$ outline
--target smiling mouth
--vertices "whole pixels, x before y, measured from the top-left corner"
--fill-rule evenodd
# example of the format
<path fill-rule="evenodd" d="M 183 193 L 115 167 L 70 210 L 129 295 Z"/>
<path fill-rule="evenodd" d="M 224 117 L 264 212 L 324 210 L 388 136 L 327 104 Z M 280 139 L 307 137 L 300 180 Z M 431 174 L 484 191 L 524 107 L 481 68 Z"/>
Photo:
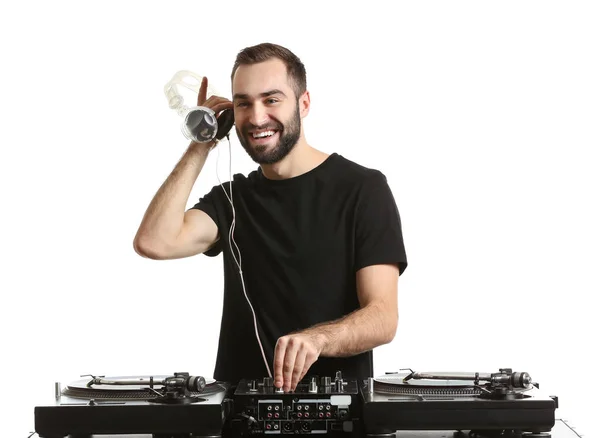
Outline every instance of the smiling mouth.
<path fill-rule="evenodd" d="M 265 130 L 267 131 L 255 132 L 251 133 L 250 135 L 251 135 L 253 139 L 264 139 L 269 138 L 276 134 L 278 130 Z"/>

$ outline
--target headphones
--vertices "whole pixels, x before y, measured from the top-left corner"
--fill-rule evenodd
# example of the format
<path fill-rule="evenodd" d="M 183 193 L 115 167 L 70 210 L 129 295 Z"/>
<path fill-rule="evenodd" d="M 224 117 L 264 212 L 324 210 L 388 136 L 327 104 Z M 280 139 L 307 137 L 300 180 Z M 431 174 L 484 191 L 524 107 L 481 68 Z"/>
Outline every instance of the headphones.
<path fill-rule="evenodd" d="M 184 118 L 181 128 L 184 136 L 190 140 L 201 143 L 211 142 L 215 139 L 219 141 L 228 135 L 234 124 L 234 114 L 232 109 L 226 109 L 217 117 L 215 113 L 212 109 L 202 106 L 187 107 L 183 104 L 184 100 L 177 87 L 181 86 L 185 87 L 198 94 L 201 85 L 202 77 L 190 71 L 183 70 L 176 73 L 173 77 L 164 87 L 164 91 L 170 108 L 177 111 L 178 114 Z M 207 92 L 207 97 L 218 94 L 209 84 Z"/>

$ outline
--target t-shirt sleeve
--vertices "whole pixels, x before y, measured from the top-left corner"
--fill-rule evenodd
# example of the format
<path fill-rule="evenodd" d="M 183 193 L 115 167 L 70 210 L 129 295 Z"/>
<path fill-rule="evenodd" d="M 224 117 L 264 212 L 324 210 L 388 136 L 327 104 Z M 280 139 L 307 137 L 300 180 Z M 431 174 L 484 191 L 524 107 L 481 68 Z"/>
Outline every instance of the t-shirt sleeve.
<path fill-rule="evenodd" d="M 356 234 L 355 269 L 358 270 L 369 265 L 397 263 L 401 275 L 407 267 L 407 260 L 402 231 L 400 215 L 392 192 L 383 173 L 377 171 L 365 181 L 358 199 L 356 223 Z"/>
<path fill-rule="evenodd" d="M 197 209 L 205 212 L 213 219 L 219 230 L 219 235 L 223 236 L 221 228 L 222 220 L 219 215 L 220 210 L 219 206 L 222 205 L 221 194 L 218 190 L 223 190 L 221 186 L 215 186 L 209 192 L 199 199 L 199 201 L 190 209 Z M 219 238 L 211 248 L 203 253 L 211 258 L 218 255 L 223 251 L 222 238 Z"/>

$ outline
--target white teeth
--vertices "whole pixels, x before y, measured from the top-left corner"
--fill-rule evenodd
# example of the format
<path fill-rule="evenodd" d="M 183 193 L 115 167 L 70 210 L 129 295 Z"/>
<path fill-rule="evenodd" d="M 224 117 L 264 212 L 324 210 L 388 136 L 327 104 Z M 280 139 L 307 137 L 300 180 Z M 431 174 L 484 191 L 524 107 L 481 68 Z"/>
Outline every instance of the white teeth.
<path fill-rule="evenodd" d="M 253 137 L 256 138 L 261 138 L 269 136 L 274 135 L 275 131 L 263 131 L 265 132 L 255 133 L 254 132 Z"/>

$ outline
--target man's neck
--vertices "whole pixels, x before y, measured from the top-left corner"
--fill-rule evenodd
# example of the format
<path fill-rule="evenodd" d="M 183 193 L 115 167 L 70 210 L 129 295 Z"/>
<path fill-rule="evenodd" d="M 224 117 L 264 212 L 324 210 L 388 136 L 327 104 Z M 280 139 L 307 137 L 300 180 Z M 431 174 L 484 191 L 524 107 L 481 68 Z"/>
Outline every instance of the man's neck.
<path fill-rule="evenodd" d="M 266 178 L 276 180 L 289 179 L 303 174 L 315 168 L 325 161 L 329 155 L 312 147 L 301 137 L 298 143 L 283 160 L 277 163 L 269 165 L 261 165 L 262 172 Z"/>

